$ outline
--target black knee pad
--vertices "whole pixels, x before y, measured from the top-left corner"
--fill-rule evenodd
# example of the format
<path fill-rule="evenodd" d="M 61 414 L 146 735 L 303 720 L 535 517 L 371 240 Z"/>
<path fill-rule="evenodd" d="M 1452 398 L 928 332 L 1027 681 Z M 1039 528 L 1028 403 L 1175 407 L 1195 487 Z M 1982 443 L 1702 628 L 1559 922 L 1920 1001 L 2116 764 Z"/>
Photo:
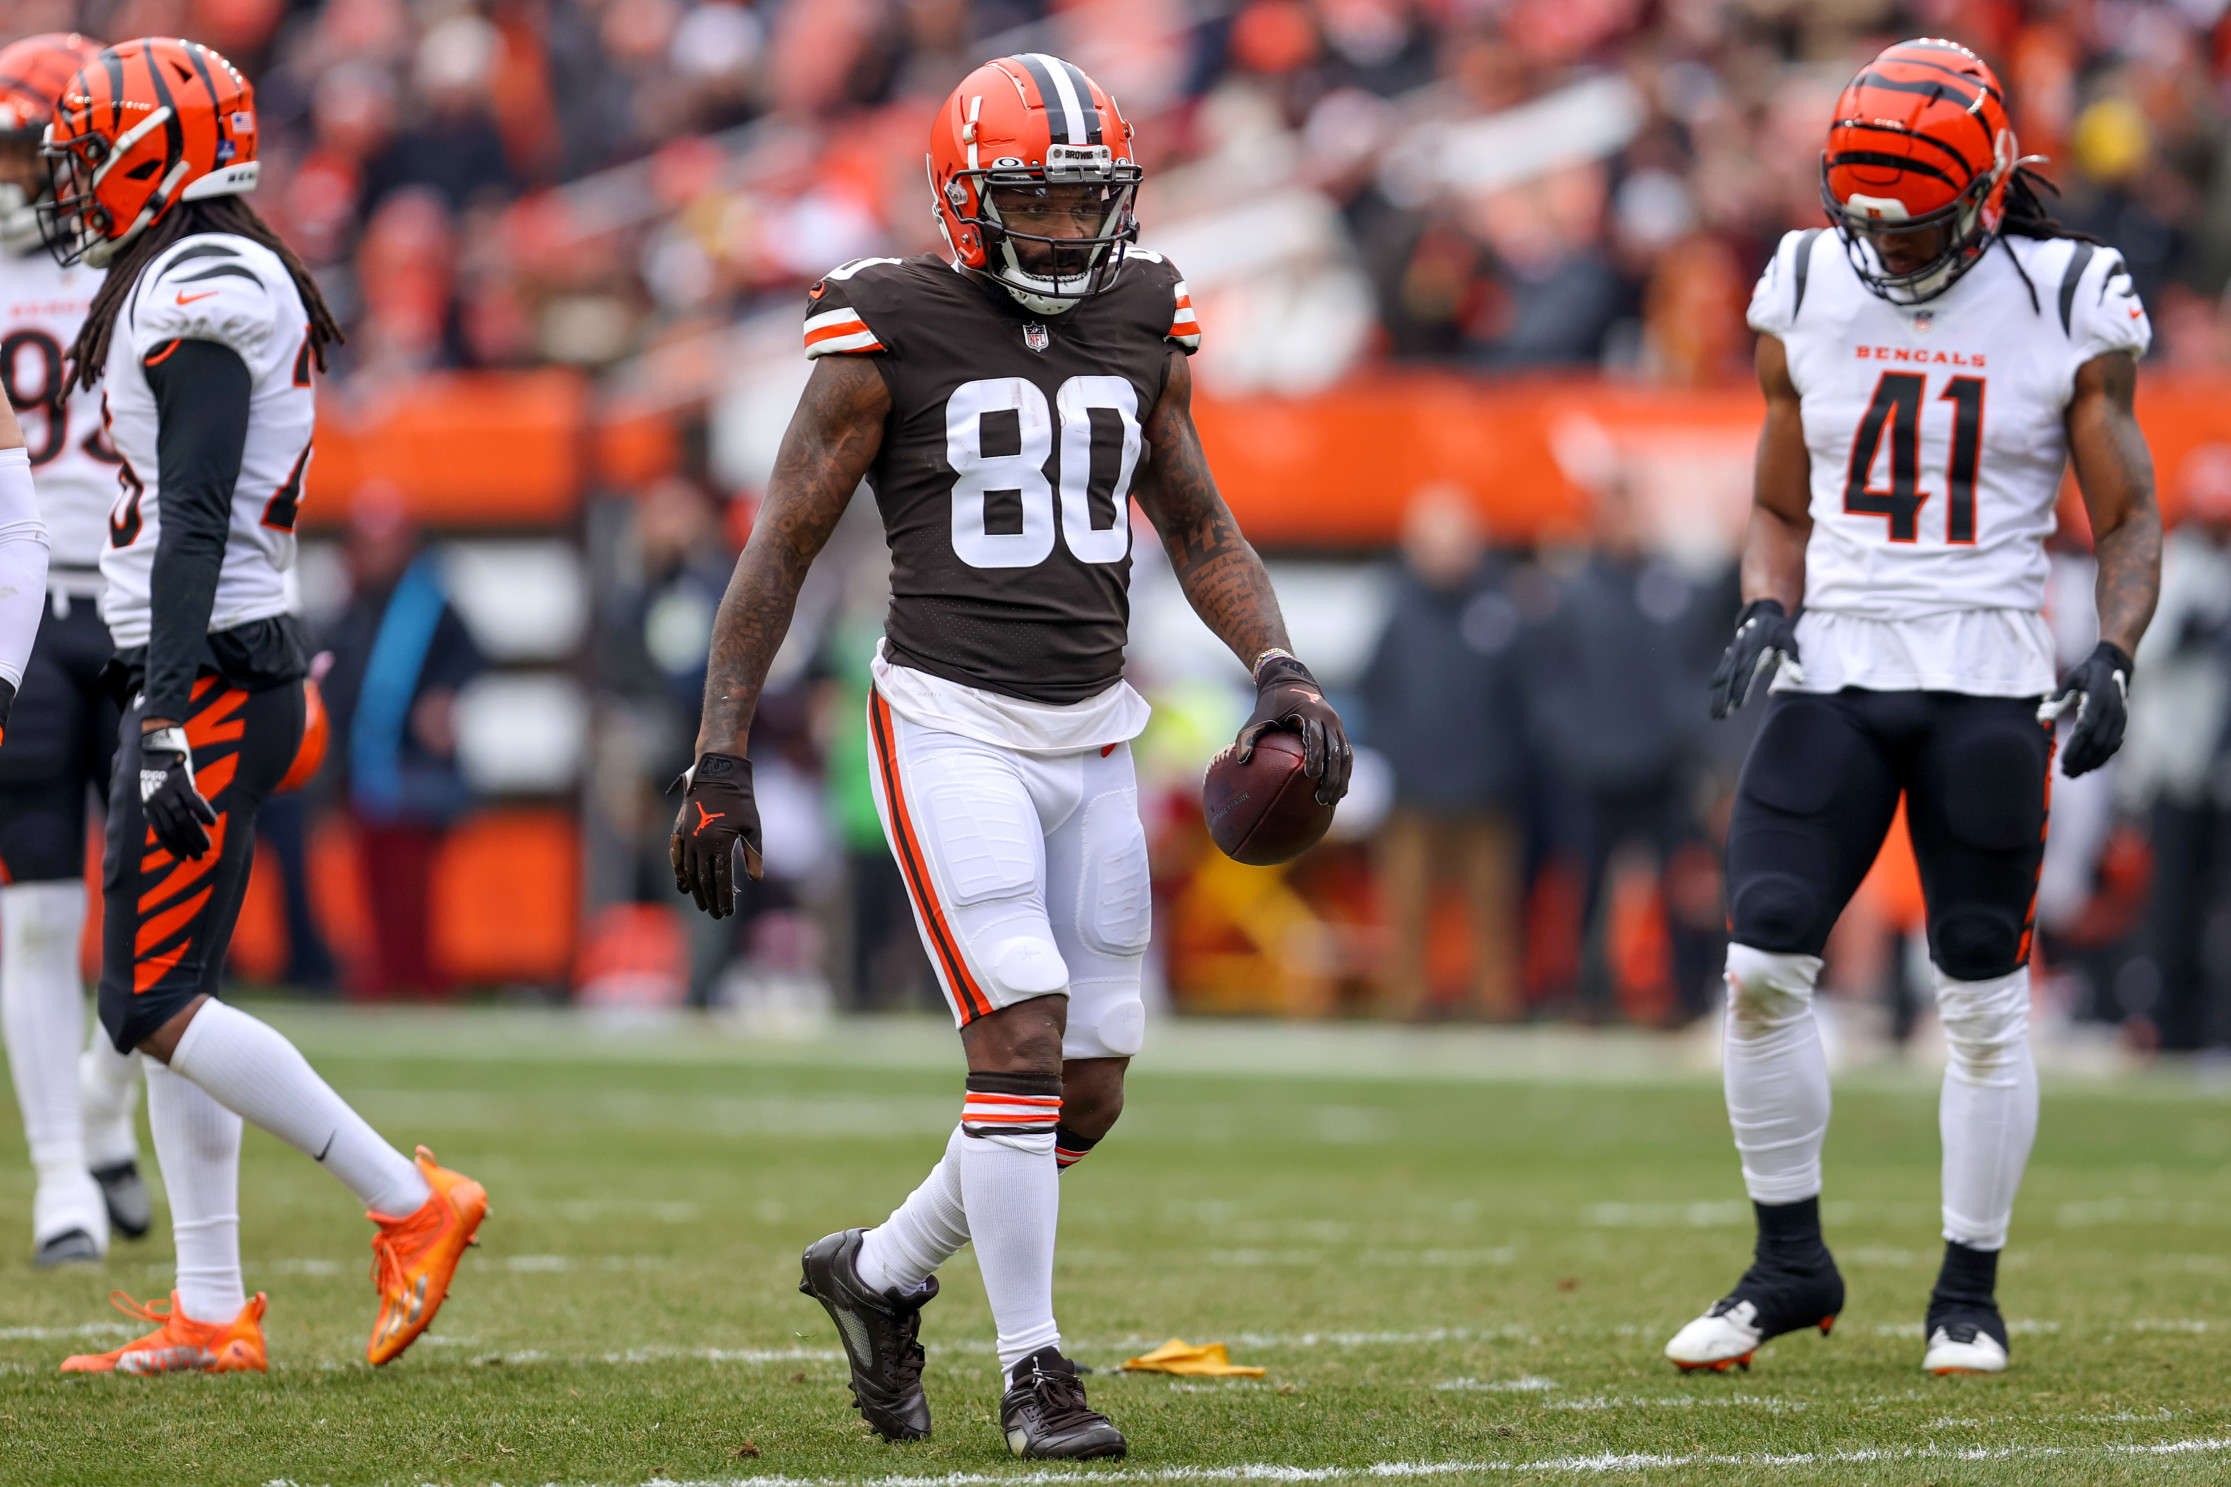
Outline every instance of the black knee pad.
<path fill-rule="evenodd" d="M 1739 779 L 1742 792 L 1772 810 L 1799 817 L 1811 816 L 1828 809 L 1845 783 L 1845 767 L 1853 755 L 1855 740 L 1851 722 L 1829 700 L 1784 694 L 1767 718 Z"/>
<path fill-rule="evenodd" d="M 1999 909 L 1969 907 L 1949 911 L 1930 926 L 1931 957 L 1943 974 L 1957 981 L 1981 981 L 2010 974 L 2020 965 L 2024 927 L 2021 920 Z"/>
<path fill-rule="evenodd" d="M 1750 875 L 1735 887 L 1730 906 L 1732 936 L 1737 942 L 1775 953 L 1817 953 L 1815 926 L 1821 911 L 1820 895 L 1813 885 L 1793 874 L 1769 872 Z"/>

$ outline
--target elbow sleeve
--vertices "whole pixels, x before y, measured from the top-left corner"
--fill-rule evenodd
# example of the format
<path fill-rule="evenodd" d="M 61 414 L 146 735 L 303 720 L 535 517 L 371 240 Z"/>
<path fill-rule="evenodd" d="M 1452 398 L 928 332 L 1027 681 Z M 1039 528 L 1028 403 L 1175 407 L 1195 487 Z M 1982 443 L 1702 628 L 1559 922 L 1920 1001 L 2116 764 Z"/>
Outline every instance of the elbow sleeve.
<path fill-rule="evenodd" d="M 49 537 L 39 509 L 25 448 L 0 450 L 0 681 L 5 681 L 9 700 L 20 683 L 44 609 Z M 0 725 L 5 723 L 6 711 L 0 707 Z"/>

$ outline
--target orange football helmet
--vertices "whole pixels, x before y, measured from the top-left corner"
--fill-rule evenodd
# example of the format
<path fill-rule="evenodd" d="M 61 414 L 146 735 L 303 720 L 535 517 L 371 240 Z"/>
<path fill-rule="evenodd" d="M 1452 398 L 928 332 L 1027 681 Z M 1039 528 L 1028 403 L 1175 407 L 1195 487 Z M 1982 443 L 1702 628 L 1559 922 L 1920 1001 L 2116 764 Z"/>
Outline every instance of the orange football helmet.
<path fill-rule="evenodd" d="M 936 220 L 957 264 L 991 277 L 1025 307 L 1041 314 L 1056 314 L 1107 287 L 1138 229 L 1132 206 L 1142 173 L 1133 156 L 1133 132 L 1112 98 L 1079 68 L 1057 57 L 1036 53 L 1002 57 L 977 68 L 955 89 L 933 122 L 927 163 Z M 1004 221 L 994 195 L 1011 190 L 1039 193 L 1069 185 L 1096 188 L 1097 228 L 1085 237 L 1059 237 L 1024 232 Z M 1039 245 L 1043 256 L 1031 267 L 1016 252 L 1017 242 Z"/>
<path fill-rule="evenodd" d="M 110 47 L 78 70 L 63 88 L 44 147 L 52 182 L 52 200 L 41 207 L 49 223 L 47 239 L 59 262 L 102 265 L 179 202 L 250 191 L 258 181 L 257 132 L 252 86 L 224 57 L 206 46 L 179 39 L 145 38 Z"/>
<path fill-rule="evenodd" d="M 72 75 L 99 52 L 100 46 L 75 33 L 49 33 L 25 38 L 0 49 L 0 141 L 37 147 L 54 112 L 55 102 Z M 45 193 L 10 182 L 0 185 L 0 249 L 17 254 L 28 252 L 42 242 L 42 228 L 34 206 L 34 196 Z"/>
<path fill-rule="evenodd" d="M 1940 295 L 1988 252 L 2004 219 L 2006 190 L 2021 160 L 1999 80 L 1978 56 L 1952 41 L 1924 38 L 1902 42 L 1885 50 L 1852 80 L 1838 100 L 1822 159 L 1822 203 L 1860 277 L 1875 294 L 1897 303 L 1918 304 Z M 1920 268 L 1895 273 L 1885 266 L 1869 235 L 1916 233 L 1941 227 L 1939 251 Z"/>

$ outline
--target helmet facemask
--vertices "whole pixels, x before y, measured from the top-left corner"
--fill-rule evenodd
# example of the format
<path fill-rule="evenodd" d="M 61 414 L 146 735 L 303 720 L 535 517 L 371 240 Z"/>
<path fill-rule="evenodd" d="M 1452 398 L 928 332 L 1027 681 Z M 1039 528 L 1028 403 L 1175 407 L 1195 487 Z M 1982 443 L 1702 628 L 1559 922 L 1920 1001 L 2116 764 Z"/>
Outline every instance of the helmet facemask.
<path fill-rule="evenodd" d="M 1949 204 L 1911 216 L 1898 198 L 1872 196 L 1856 191 L 1840 202 L 1830 184 L 1828 155 L 1822 156 L 1821 193 L 1823 208 L 1841 240 L 1853 270 L 1869 290 L 1890 303 L 1912 307 L 1939 297 L 1985 256 L 1995 239 L 2004 213 L 2000 189 L 2014 170 L 2010 138 L 2003 138 L 1993 168 L 1976 175 Z M 1890 269 L 1873 238 L 1888 234 L 1918 234 L 1935 229 L 1941 235 L 1937 252 L 1919 267 L 1908 270 Z"/>
<path fill-rule="evenodd" d="M 172 111 L 166 107 L 158 109 L 112 143 L 97 133 L 86 133 L 57 143 L 50 125 L 42 154 L 48 163 L 50 186 L 47 198 L 38 205 L 48 247 L 60 264 L 67 266 L 82 261 L 93 267 L 104 267 L 168 208 L 189 167 L 182 157 L 162 171 L 164 152 L 154 153 L 125 170 L 133 179 L 162 172 L 132 222 L 118 232 L 113 214 L 97 195 L 102 181 L 132 156 L 144 139 L 171 122 Z"/>
<path fill-rule="evenodd" d="M 987 273 L 1024 307 L 1040 314 L 1058 314 L 1107 287 L 1138 230 L 1132 204 L 1142 171 L 1131 162 L 1116 163 L 1108 146 L 1053 144 L 1043 167 L 1006 156 L 982 168 L 955 172 L 946 195 L 958 220 L 977 229 L 983 241 Z M 1089 229 L 1074 235 L 1030 229 L 1050 226 L 1063 217 Z"/>

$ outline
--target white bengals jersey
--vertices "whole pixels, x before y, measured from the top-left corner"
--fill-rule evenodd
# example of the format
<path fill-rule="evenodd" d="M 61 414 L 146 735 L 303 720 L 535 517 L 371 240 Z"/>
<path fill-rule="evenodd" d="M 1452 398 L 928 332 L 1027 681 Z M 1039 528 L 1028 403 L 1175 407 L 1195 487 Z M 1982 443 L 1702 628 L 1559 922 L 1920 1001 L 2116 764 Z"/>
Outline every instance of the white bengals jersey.
<path fill-rule="evenodd" d="M 239 353 L 251 376 L 251 405 L 241 473 L 234 491 L 230 529 L 209 628 L 213 632 L 289 612 L 297 511 L 314 428 L 313 361 L 306 308 L 282 261 L 263 245 L 233 234 L 198 234 L 183 238 L 148 265 L 120 307 L 103 379 L 110 436 L 123 462 L 123 487 L 108 518 L 108 545 L 100 564 L 107 583 L 102 613 L 120 649 L 145 644 L 149 638 L 151 574 L 161 526 L 156 404 L 144 363 L 180 339 L 212 341 Z"/>
<path fill-rule="evenodd" d="M 119 463 L 102 429 L 99 390 L 65 389 L 65 362 L 104 275 L 86 266 L 59 267 L 43 248 L 25 256 L 0 255 L 0 385 L 18 415 L 26 441 L 34 483 L 51 540 L 51 569 L 96 569 L 106 542 L 106 518 L 118 491 Z"/>
<path fill-rule="evenodd" d="M 2041 618 L 2050 563 L 2045 552 L 2068 454 L 2064 418 L 2079 367 L 2107 352 L 2145 353 L 2151 328 L 2122 259 L 2113 249 L 2067 239 L 2005 238 L 1944 294 L 1919 306 L 1894 305 L 1866 289 L 1833 231 L 1788 233 L 1753 293 L 1748 323 L 1785 343 L 1810 460 L 1810 535 L 1799 638 L 1806 677 L 1802 689 L 1953 690 L 1988 695 L 2034 695 L 2052 688 L 2053 642 Z"/>

